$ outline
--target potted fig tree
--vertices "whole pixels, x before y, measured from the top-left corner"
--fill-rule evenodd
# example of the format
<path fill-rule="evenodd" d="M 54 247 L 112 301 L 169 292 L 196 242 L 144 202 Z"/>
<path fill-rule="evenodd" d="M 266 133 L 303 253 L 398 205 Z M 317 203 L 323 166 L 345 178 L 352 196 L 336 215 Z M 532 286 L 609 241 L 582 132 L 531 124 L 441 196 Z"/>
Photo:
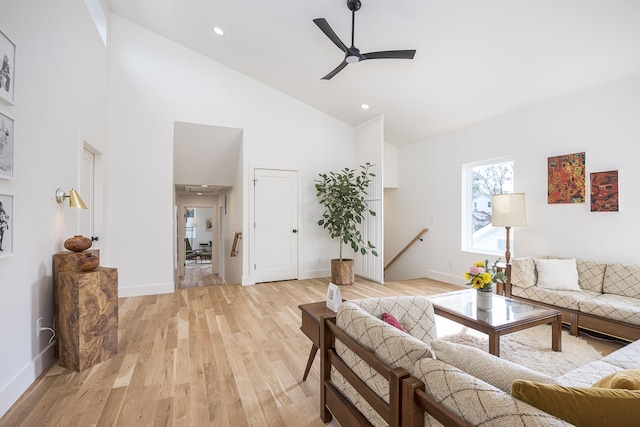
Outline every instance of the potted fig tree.
<path fill-rule="evenodd" d="M 325 209 L 318 224 L 328 231 L 331 238 L 337 238 L 339 242 L 339 258 L 331 260 L 331 279 L 333 283 L 340 285 L 354 284 L 354 260 L 343 258 L 343 244 L 348 245 L 356 253 L 366 254 L 370 251 L 374 256 L 378 256 L 374 245 L 369 241 L 365 242 L 357 226 L 363 222 L 364 216 L 367 212 L 372 216 L 376 215 L 375 211 L 370 210 L 366 201 L 367 189 L 375 175 L 369 170 L 372 166 L 369 162 L 357 169 L 344 168 L 339 172 L 320 173 L 320 179 L 315 181 L 315 186 L 320 203 Z"/>

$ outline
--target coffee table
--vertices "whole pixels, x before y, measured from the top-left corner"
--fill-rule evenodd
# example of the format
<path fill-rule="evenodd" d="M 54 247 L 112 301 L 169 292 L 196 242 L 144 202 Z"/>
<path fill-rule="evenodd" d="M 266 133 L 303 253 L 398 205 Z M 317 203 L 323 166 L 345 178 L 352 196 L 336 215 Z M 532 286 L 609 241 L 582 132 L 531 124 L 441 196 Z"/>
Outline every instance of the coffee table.
<path fill-rule="evenodd" d="M 561 336 L 562 324 L 560 311 L 537 305 L 523 302 L 494 294 L 492 294 L 492 310 L 479 310 L 476 303 L 477 291 L 472 289 L 433 296 L 429 298 L 433 305 L 436 314 L 481 332 L 488 334 L 489 338 L 489 353 L 499 357 L 500 349 L 500 336 L 539 325 L 551 323 L 552 327 L 552 350 L 561 352 Z"/>

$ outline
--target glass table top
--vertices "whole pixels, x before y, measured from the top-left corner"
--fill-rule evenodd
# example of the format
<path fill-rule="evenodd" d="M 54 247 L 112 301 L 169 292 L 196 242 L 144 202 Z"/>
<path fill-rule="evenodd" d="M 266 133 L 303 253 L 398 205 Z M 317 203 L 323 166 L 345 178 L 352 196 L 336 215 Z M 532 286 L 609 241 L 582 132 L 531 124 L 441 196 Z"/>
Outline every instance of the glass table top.
<path fill-rule="evenodd" d="M 483 322 L 493 326 L 498 326 L 515 322 L 530 317 L 544 314 L 548 314 L 551 310 L 542 306 L 538 306 L 500 296 L 492 293 L 492 309 L 488 310 L 477 309 L 477 292 L 474 288 L 435 296 L 429 298 L 434 306 L 470 319 Z"/>

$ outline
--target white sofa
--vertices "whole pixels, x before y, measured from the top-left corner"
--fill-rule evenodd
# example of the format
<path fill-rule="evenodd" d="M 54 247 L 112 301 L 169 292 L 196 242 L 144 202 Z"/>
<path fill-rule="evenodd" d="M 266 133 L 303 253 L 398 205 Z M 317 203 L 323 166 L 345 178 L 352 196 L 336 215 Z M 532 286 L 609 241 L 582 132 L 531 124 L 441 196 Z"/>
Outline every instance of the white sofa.
<path fill-rule="evenodd" d="M 572 335 L 578 334 L 579 328 L 596 331 L 629 341 L 640 340 L 640 265 L 607 264 L 582 260 L 575 260 L 578 279 L 578 290 L 552 289 L 546 283 L 545 287 L 540 286 L 536 260 L 556 260 L 571 261 L 568 259 L 546 256 L 512 259 L 508 271 L 509 280 L 506 286 L 506 295 L 518 299 L 531 301 L 559 309 L 563 314 L 563 321 L 569 324 Z"/>

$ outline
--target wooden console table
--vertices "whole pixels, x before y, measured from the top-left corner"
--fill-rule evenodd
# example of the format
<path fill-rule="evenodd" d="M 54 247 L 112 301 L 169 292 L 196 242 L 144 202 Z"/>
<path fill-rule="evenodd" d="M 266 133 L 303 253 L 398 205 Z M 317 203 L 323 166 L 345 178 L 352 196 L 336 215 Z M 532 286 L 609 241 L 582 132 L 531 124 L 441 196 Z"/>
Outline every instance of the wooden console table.
<path fill-rule="evenodd" d="M 302 332 L 312 341 L 312 346 L 303 377 L 303 381 L 305 382 L 320 344 L 320 324 L 323 316 L 336 317 L 336 313 L 326 307 L 326 301 L 312 303 L 302 304 L 298 306 L 302 313 L 301 328 Z"/>
<path fill-rule="evenodd" d="M 54 283 L 57 347 L 60 366 L 78 371 L 83 370 L 117 355 L 118 351 L 118 275 L 116 268 L 99 267 L 91 271 L 78 271 L 77 264 L 79 258 L 89 252 L 99 255 L 98 250 L 79 252 L 62 252 L 54 255 Z"/>

